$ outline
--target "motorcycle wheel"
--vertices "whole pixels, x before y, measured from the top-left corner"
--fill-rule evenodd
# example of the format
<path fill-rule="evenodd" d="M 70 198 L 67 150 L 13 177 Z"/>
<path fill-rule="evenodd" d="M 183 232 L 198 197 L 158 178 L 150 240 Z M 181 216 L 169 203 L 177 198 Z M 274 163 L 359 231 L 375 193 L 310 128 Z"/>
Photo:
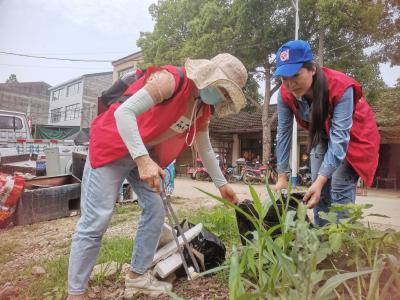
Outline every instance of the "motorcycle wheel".
<path fill-rule="evenodd" d="M 227 179 L 228 182 L 230 183 L 234 183 L 238 182 L 238 178 L 237 180 L 236 176 L 232 175 L 229 175 Z"/>
<path fill-rule="evenodd" d="M 249 185 L 254 184 L 254 180 L 250 174 L 249 173 L 245 173 L 243 176 L 243 180 L 245 184 Z"/>
<path fill-rule="evenodd" d="M 200 173 L 196 173 L 195 176 L 195 180 L 201 181 L 202 179 L 202 177 Z"/>

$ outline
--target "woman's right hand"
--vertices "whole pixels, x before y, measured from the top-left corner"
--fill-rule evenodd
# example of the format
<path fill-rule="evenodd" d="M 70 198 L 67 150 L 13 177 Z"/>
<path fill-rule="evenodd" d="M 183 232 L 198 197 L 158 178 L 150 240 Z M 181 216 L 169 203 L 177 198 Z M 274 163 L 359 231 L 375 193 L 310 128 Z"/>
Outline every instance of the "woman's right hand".
<path fill-rule="evenodd" d="M 138 167 L 138 168 L 140 179 L 148 183 L 150 187 L 155 189 L 159 194 L 160 192 L 161 183 L 160 180 L 160 175 L 163 179 L 165 176 L 165 171 L 147 155 L 136 157 L 135 161 Z"/>
<path fill-rule="evenodd" d="M 280 173 L 282 174 L 278 174 L 278 178 L 277 182 L 275 186 L 275 191 L 279 193 L 282 189 L 286 189 L 288 188 L 288 184 L 287 175 L 286 173 Z"/>

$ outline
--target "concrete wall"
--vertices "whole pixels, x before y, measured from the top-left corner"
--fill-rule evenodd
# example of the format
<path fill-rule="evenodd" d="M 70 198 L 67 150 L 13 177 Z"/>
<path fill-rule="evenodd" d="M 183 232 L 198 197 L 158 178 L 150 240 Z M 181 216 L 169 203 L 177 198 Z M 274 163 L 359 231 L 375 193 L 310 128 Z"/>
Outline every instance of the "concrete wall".
<path fill-rule="evenodd" d="M 82 128 L 89 128 L 92 120 L 96 117 L 97 113 L 97 99 L 103 91 L 108 89 L 112 84 L 112 73 L 100 75 L 92 76 L 88 76 L 84 78 L 84 91 L 83 98 L 82 121 Z"/>
<path fill-rule="evenodd" d="M 29 82 L 25 83 L 0 83 L 0 109 L 22 112 L 26 114 L 32 118 L 32 124 L 45 124 L 47 123 L 49 107 L 49 91 L 50 85 L 44 82 Z"/>

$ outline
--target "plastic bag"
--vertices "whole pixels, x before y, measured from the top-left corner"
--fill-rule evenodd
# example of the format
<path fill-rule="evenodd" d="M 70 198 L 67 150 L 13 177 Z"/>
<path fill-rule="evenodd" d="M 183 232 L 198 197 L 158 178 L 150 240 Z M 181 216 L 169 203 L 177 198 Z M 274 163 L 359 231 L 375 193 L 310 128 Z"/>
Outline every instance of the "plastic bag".
<path fill-rule="evenodd" d="M 204 257 L 204 263 L 205 271 L 216 267 L 220 265 L 225 261 L 226 251 L 225 246 L 220 238 L 203 227 L 203 228 L 199 235 L 194 238 L 189 244 L 197 251 L 201 253 Z M 184 232 L 186 229 L 191 228 L 195 225 L 184 220 L 181 225 Z M 189 255 L 185 249 L 184 253 L 186 261 L 189 265 L 193 265 Z"/>
<path fill-rule="evenodd" d="M 0 205 L 8 207 L 12 207 L 16 205 L 20 197 L 20 196 L 24 189 L 25 181 L 23 177 L 19 175 L 11 175 L 0 173 Z"/>
<path fill-rule="evenodd" d="M 237 222 L 242 244 L 245 245 L 246 243 L 246 239 L 250 240 L 254 239 L 253 238 L 252 232 L 256 229 L 249 219 L 241 213 L 235 210 Z M 291 210 L 297 211 L 298 203 L 303 197 L 305 193 L 292 193 L 289 202 L 289 204 L 286 195 L 282 195 L 282 199 L 283 203 L 278 199 L 276 203 L 278 209 L 279 215 L 282 215 L 283 207 L 288 204 L 288 211 Z M 264 219 L 264 226 L 268 229 L 275 226 L 279 224 L 279 217 L 275 208 L 271 206 L 266 215 Z M 242 210 L 253 217 L 258 218 L 258 215 L 255 209 L 251 200 L 246 199 L 238 205 Z M 279 228 L 272 233 L 273 237 L 276 237 L 281 234 L 281 229 Z M 297 199 L 298 201 L 294 200 Z"/>

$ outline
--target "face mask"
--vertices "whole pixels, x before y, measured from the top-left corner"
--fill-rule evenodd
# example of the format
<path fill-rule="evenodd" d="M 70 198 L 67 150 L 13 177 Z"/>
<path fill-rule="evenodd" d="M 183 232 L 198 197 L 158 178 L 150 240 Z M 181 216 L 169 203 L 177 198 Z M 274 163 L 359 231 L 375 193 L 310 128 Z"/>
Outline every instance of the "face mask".
<path fill-rule="evenodd" d="M 210 105 L 215 105 L 220 103 L 224 101 L 225 98 L 218 88 L 210 86 L 204 88 L 199 91 L 200 92 L 200 96 L 203 102 Z"/>

